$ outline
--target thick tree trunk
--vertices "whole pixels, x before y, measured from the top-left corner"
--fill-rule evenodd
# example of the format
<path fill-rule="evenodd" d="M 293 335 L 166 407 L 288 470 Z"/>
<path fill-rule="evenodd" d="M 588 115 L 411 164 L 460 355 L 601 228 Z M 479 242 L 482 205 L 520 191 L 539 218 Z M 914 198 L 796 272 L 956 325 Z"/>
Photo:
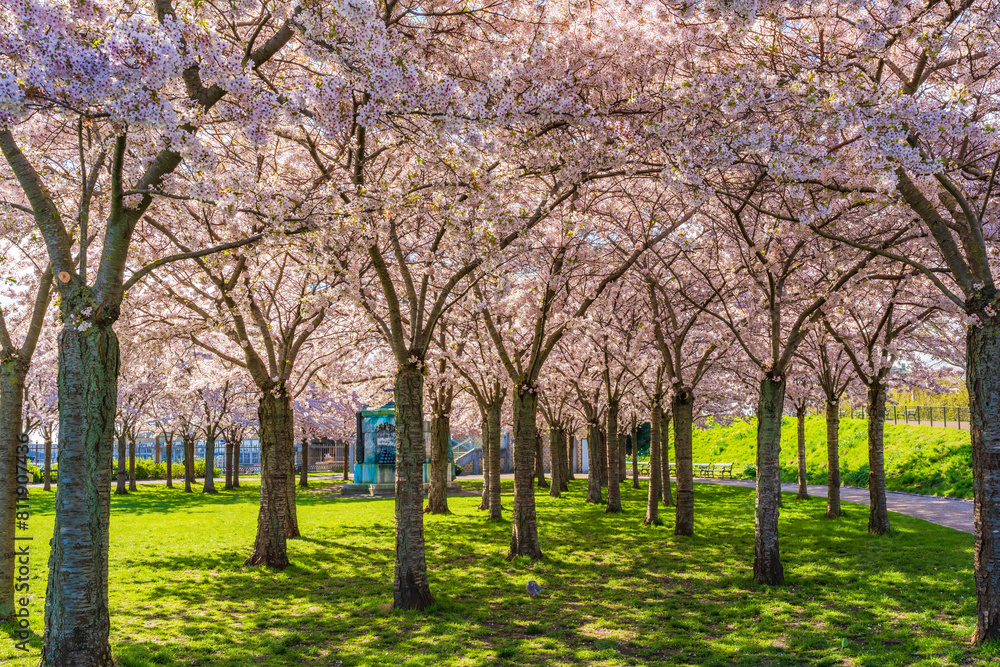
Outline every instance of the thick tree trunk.
<path fill-rule="evenodd" d="M 481 423 L 482 455 L 481 459 L 482 463 L 483 484 L 482 488 L 481 499 L 478 509 L 483 510 L 488 510 L 490 505 L 490 470 L 489 465 L 490 461 L 489 450 L 490 445 L 489 430 L 489 422 L 488 417 L 485 411 L 481 409 Z"/>
<path fill-rule="evenodd" d="M 420 370 L 412 364 L 406 364 L 398 371 L 395 380 L 396 465 L 395 496 L 395 516 L 396 530 L 393 607 L 397 609 L 411 609 L 422 610 L 433 602 L 428 580 L 425 552 L 423 515 L 423 466 L 425 455 L 423 428 L 423 376 Z"/>
<path fill-rule="evenodd" d="M 15 621 L 14 579 L 17 566 L 15 548 L 16 510 L 19 482 L 18 478 L 20 438 L 23 424 L 23 389 L 27 368 L 15 358 L 0 360 L 0 449 L 0 510 L 0 622 Z"/>
<path fill-rule="evenodd" d="M 239 470 L 241 455 L 241 441 L 233 442 L 233 456 L 234 462 L 232 488 L 240 488 L 239 476 L 240 472 Z"/>
<path fill-rule="evenodd" d="M 826 517 L 835 518 L 841 516 L 841 485 L 839 465 L 839 400 L 835 401 L 827 401 L 826 408 L 827 441 L 828 457 L 828 482 L 827 486 L 828 492 Z"/>
<path fill-rule="evenodd" d="M 55 521 L 49 561 L 49 571 L 45 603 L 44 634 L 40 665 L 64 667 L 101 667 L 114 664 L 109 641 L 110 624 L 108 605 L 108 535 L 110 512 L 110 483 L 119 365 L 118 339 L 110 325 L 94 324 L 84 332 L 68 325 L 60 332 L 58 377 L 59 411 L 58 487 L 55 496 Z"/>
<path fill-rule="evenodd" d="M 225 445 L 225 477 L 224 490 L 231 490 L 233 487 L 233 479 L 232 475 L 233 469 L 233 445 L 227 438 Z"/>
<path fill-rule="evenodd" d="M 129 491 L 136 491 L 137 489 L 136 485 L 135 468 L 136 443 L 134 439 L 130 439 L 129 444 Z"/>
<path fill-rule="evenodd" d="M 214 483 L 215 436 L 211 434 L 206 434 L 205 453 L 205 473 L 202 493 L 215 494 L 218 493 Z"/>
<path fill-rule="evenodd" d="M 194 460 L 195 450 L 195 442 L 193 438 L 188 437 L 183 440 L 184 456 L 185 486 L 185 492 L 189 493 L 193 492 L 192 488 L 195 478 L 195 464 Z"/>
<path fill-rule="evenodd" d="M 304 437 L 302 440 L 301 461 L 301 466 L 299 484 L 300 488 L 308 488 L 309 486 L 308 476 L 309 462 L 309 439 Z"/>
<path fill-rule="evenodd" d="M 599 434 L 598 446 L 600 458 L 600 479 L 602 488 L 608 486 L 609 473 L 607 442 L 607 435 L 604 429 L 599 429 Z"/>
<path fill-rule="evenodd" d="M 884 460 L 884 428 L 886 397 L 887 388 L 881 379 L 875 378 L 868 388 L 868 436 L 870 511 L 868 530 L 870 534 L 883 535 L 890 530 L 886 496 Z"/>
<path fill-rule="evenodd" d="M 640 489 L 639 481 L 638 462 L 638 427 L 635 419 L 633 416 L 633 421 L 631 434 L 632 464 L 632 484 L 634 489 Z"/>
<path fill-rule="evenodd" d="M 446 496 L 448 457 L 448 446 L 450 438 L 450 428 L 449 417 L 445 415 L 436 415 L 432 417 L 430 429 L 431 448 L 430 487 L 425 512 L 439 514 L 448 514 L 449 510 Z"/>
<path fill-rule="evenodd" d="M 124 495 L 128 494 L 127 483 L 126 463 L 127 455 L 127 442 L 125 434 L 120 434 L 117 439 L 118 443 L 117 478 L 116 495 Z"/>
<path fill-rule="evenodd" d="M 674 425 L 674 446 L 676 465 L 677 489 L 675 536 L 692 536 L 694 532 L 694 500 L 692 448 L 693 432 L 693 412 L 694 394 L 689 388 L 677 387 L 672 400 L 672 413 Z"/>
<path fill-rule="evenodd" d="M 796 408 L 797 428 L 798 462 L 798 488 L 797 499 L 808 499 L 807 481 L 806 474 L 805 441 L 805 428 L 806 406 L 803 403 Z"/>
<path fill-rule="evenodd" d="M 173 488 L 173 444 L 171 439 L 165 444 L 166 456 L 166 488 Z"/>
<path fill-rule="evenodd" d="M 619 405 L 613 402 L 608 405 L 606 416 L 608 472 L 608 495 L 606 513 L 616 513 L 622 511 L 620 492 L 620 475 L 619 466 L 622 460 L 619 453 L 618 432 Z"/>
<path fill-rule="evenodd" d="M 550 442 L 550 476 L 551 480 L 550 489 L 550 497 L 558 498 L 561 497 L 562 483 L 562 464 L 560 451 L 566 451 L 560 439 L 560 433 L 557 427 L 551 426 L 549 430 Z"/>
<path fill-rule="evenodd" d="M 500 466 L 500 458 L 502 442 L 501 414 L 503 402 L 503 397 L 487 406 L 487 414 L 489 433 L 490 447 L 489 509 L 488 520 L 502 520 L 502 514 Z"/>
<path fill-rule="evenodd" d="M 600 436 L 598 427 L 591 423 L 588 427 L 588 494 L 586 502 L 594 504 L 603 504 L 602 496 L 601 473 Z"/>
<path fill-rule="evenodd" d="M 780 499 L 780 450 L 781 428 L 785 388 L 785 379 L 775 380 L 764 378 L 760 384 L 757 415 L 758 423 L 756 467 L 754 581 L 770 585 L 777 585 L 783 583 L 783 567 L 780 561 L 778 526 Z"/>
<path fill-rule="evenodd" d="M 261 460 L 261 486 L 257 530 L 253 551 L 244 564 L 252 566 L 261 565 L 282 569 L 289 565 L 286 542 L 288 535 L 287 487 L 289 483 L 289 461 L 292 457 L 291 446 L 294 430 L 291 400 L 285 387 L 281 385 L 269 391 L 263 391 L 258 403 L 258 414 Z"/>
<path fill-rule="evenodd" d="M 51 491 L 51 465 L 52 459 L 51 455 L 52 449 L 52 441 L 51 430 L 46 430 L 44 440 L 44 458 L 43 491 Z"/>
<path fill-rule="evenodd" d="M 670 465 L 669 435 L 671 422 L 671 418 L 667 411 L 661 409 L 660 446 L 661 480 L 661 496 L 664 506 L 670 507 L 674 504 L 671 484 Z"/>
<path fill-rule="evenodd" d="M 1000 325 L 995 318 L 979 326 L 969 326 L 967 336 L 967 383 L 970 401 L 974 487 L 974 557 L 977 598 L 977 623 L 972 639 L 976 643 L 1000 640 Z M 996 309 L 998 300 L 994 298 L 992 306 Z"/>
<path fill-rule="evenodd" d="M 658 508 L 661 493 L 660 486 L 660 442 L 661 416 L 662 412 L 658 400 L 654 400 L 651 410 L 650 421 L 650 479 L 648 487 L 647 506 L 644 524 L 649 525 L 657 523 L 658 519 Z"/>
<path fill-rule="evenodd" d="M 542 557 L 537 530 L 535 495 L 532 477 L 533 467 L 537 449 L 537 395 L 525 392 L 517 387 L 513 399 L 515 483 L 514 505 L 512 515 L 512 534 L 508 558 L 519 556 L 527 556 L 534 560 Z"/>

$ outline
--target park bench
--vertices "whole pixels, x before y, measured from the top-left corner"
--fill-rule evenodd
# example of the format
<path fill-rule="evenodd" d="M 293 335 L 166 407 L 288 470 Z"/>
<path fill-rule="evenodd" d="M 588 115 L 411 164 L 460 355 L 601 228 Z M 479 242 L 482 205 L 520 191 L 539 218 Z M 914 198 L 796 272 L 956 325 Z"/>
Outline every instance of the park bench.
<path fill-rule="evenodd" d="M 693 477 L 714 478 L 718 478 L 722 479 L 727 477 L 732 479 L 733 463 L 692 463 Z M 671 461 L 670 468 L 672 476 L 676 476 L 676 463 Z"/>

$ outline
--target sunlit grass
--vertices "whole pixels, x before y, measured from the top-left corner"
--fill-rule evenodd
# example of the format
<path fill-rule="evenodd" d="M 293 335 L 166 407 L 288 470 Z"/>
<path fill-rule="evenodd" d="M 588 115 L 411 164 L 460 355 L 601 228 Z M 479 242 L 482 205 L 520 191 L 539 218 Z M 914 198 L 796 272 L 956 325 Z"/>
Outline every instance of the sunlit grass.
<path fill-rule="evenodd" d="M 426 614 L 392 612 L 393 500 L 341 499 L 324 486 L 299 496 L 299 518 L 304 537 L 289 544 L 293 566 L 282 573 L 242 568 L 255 531 L 258 488 L 252 486 L 210 497 L 144 484 L 136 494 L 113 498 L 111 564 L 112 644 L 124 667 L 151 665 L 592 665 L 909 665 L 974 664 L 991 655 L 968 647 L 975 609 L 970 535 L 907 517 L 893 515 L 894 534 L 881 539 L 866 536 L 867 509 L 845 503 L 846 517 L 824 519 L 825 500 L 798 501 L 786 494 L 781 525 L 786 584 L 773 589 L 752 584 L 753 492 L 749 489 L 698 485 L 697 537 L 672 538 L 672 513 L 666 510 L 664 527 L 642 527 L 645 492 L 623 488 L 625 513 L 616 516 L 584 503 L 586 481 L 578 480 L 560 500 L 538 495 L 539 528 L 545 559 L 533 564 L 526 559 L 504 560 L 511 524 L 487 522 L 476 497 L 450 497 L 451 516 L 426 516 L 428 563 L 436 605 Z M 52 528 L 52 495 L 32 490 L 34 549 L 32 641 L 29 657 L 16 652 L 9 637 L 0 637 L 0 664 L 36 665 L 40 646 L 47 540 Z M 523 589 L 530 578 L 545 588 L 534 600 Z M 506 520 L 513 499 L 505 495 Z"/>

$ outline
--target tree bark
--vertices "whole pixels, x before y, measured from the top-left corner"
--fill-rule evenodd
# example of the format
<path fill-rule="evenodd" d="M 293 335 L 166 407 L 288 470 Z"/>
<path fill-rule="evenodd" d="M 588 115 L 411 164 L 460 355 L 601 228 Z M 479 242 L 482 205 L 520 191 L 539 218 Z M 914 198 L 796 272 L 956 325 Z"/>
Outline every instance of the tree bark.
<path fill-rule="evenodd" d="M 807 481 L 806 472 L 805 428 L 806 407 L 804 403 L 796 407 L 797 429 L 798 461 L 798 499 L 808 499 Z"/>
<path fill-rule="evenodd" d="M 225 477 L 224 490 L 231 490 L 233 487 L 233 479 L 232 475 L 233 469 L 233 445 L 227 438 L 225 446 Z"/>
<path fill-rule="evenodd" d="M 562 483 L 562 465 L 560 451 L 566 450 L 561 442 L 559 429 L 555 426 L 550 426 L 549 432 L 550 442 L 550 476 L 551 480 L 549 497 L 557 498 L 561 497 Z"/>
<path fill-rule="evenodd" d="M 765 377 L 760 383 L 757 417 L 758 421 L 755 498 L 755 545 L 753 577 L 756 582 L 777 586 L 783 582 L 783 567 L 780 561 L 778 526 L 780 499 L 780 451 L 781 425 L 785 388 L 785 378 L 775 380 Z"/>
<path fill-rule="evenodd" d="M 608 498 L 605 512 L 613 513 L 622 512 L 620 492 L 620 475 L 619 466 L 621 461 L 619 453 L 618 430 L 619 405 L 612 401 L 607 408 L 606 417 L 608 473 Z"/>
<path fill-rule="evenodd" d="M 127 443 L 125 434 L 123 433 L 117 437 L 118 442 L 117 483 L 115 495 L 128 495 L 127 482 L 126 464 L 127 452 Z"/>
<path fill-rule="evenodd" d="M 425 512 L 437 514 L 445 514 L 449 513 L 446 493 L 448 457 L 447 455 L 450 436 L 450 424 L 448 415 L 436 415 L 432 417 L 430 429 L 431 451 L 430 480 L 430 487 Z"/>
<path fill-rule="evenodd" d="M 129 491 L 136 491 L 135 463 L 136 443 L 134 439 L 130 437 L 129 442 Z"/>
<path fill-rule="evenodd" d="M 173 445 L 172 438 L 165 443 L 166 459 L 166 488 L 173 488 Z"/>
<path fill-rule="evenodd" d="M 575 472 L 573 462 L 576 449 L 577 438 L 575 434 L 572 434 L 567 437 L 564 437 L 567 448 L 566 453 L 566 462 L 567 462 L 565 478 L 566 484 L 562 490 L 567 492 L 568 488 L 568 481 L 575 480 Z"/>
<path fill-rule="evenodd" d="M 632 484 L 634 489 L 640 489 L 639 481 L 638 462 L 638 427 L 634 415 L 631 433 L 632 461 Z"/>
<path fill-rule="evenodd" d="M 841 516 L 841 485 L 839 465 L 839 400 L 832 401 L 828 400 L 826 406 L 827 443 L 828 455 L 828 492 L 826 517 L 835 518 Z"/>
<path fill-rule="evenodd" d="M 195 479 L 195 464 L 194 460 L 195 450 L 195 441 L 193 436 L 187 436 L 183 438 L 184 458 L 185 484 L 185 493 L 192 493 L 192 485 Z"/>
<path fill-rule="evenodd" d="M 694 498 L 693 475 L 693 411 L 694 395 L 691 389 L 684 387 L 676 387 L 672 401 L 672 412 L 674 427 L 674 443 L 677 484 L 676 519 L 674 535 L 691 537 L 694 533 Z"/>
<path fill-rule="evenodd" d="M 490 470 L 489 466 L 490 462 L 489 449 L 490 445 L 489 430 L 489 420 L 485 410 L 481 408 L 481 420 L 482 458 L 481 456 L 482 465 L 483 483 L 481 497 L 481 501 L 478 507 L 479 510 L 488 510 L 490 506 Z"/>
<path fill-rule="evenodd" d="M 605 488 L 608 484 L 608 466 L 607 435 L 604 429 L 599 429 L 598 433 L 599 437 L 597 444 L 599 450 L 600 462 L 599 466 L 601 486 Z"/>
<path fill-rule="evenodd" d="M 650 525 L 658 523 L 658 507 L 661 495 L 660 484 L 660 448 L 661 410 L 658 397 L 652 401 L 650 420 L 650 478 L 648 489 L 646 513 L 643 524 Z M 661 384 L 658 379 L 658 386 Z"/>
<path fill-rule="evenodd" d="M 285 530 L 286 538 L 296 538 L 301 536 L 297 520 L 296 487 L 296 480 L 294 458 L 294 427 L 293 414 L 291 410 L 291 405 L 289 401 L 289 410 L 288 419 L 292 427 L 288 431 L 288 440 L 281 449 L 285 458 L 287 479 L 285 486 L 286 501 L 285 506 Z"/>
<path fill-rule="evenodd" d="M 258 417 L 261 459 L 261 486 L 257 530 L 253 551 L 244 564 L 250 566 L 263 565 L 281 570 L 290 564 L 287 553 L 288 496 L 286 487 L 289 483 L 289 464 L 294 427 L 290 397 L 284 384 L 262 392 L 258 403 Z"/>
<path fill-rule="evenodd" d="M 49 560 L 49 571 L 45 603 L 44 634 L 40 665 L 45 666 L 82 666 L 103 667 L 115 664 L 109 642 L 110 623 L 108 605 L 108 535 L 110 512 L 110 481 L 119 366 L 118 338 L 109 324 L 96 323 L 83 332 L 69 325 L 60 331 L 58 375 L 59 413 L 58 489 L 55 495 L 55 520 Z"/>
<path fill-rule="evenodd" d="M 240 472 L 239 470 L 241 454 L 241 449 L 242 441 L 240 440 L 233 443 L 233 455 L 234 463 L 232 488 L 239 488 L 240 486 L 239 476 Z"/>
<path fill-rule="evenodd" d="M 308 476 L 309 460 L 309 438 L 303 437 L 302 441 L 301 462 L 301 466 L 299 484 L 300 488 L 308 488 L 309 486 Z"/>
<path fill-rule="evenodd" d="M 669 445 L 669 436 L 671 421 L 671 417 L 666 411 L 661 409 L 660 446 L 661 478 L 661 494 L 663 505 L 669 507 L 674 504 L 671 485 Z"/>
<path fill-rule="evenodd" d="M 974 557 L 977 598 L 977 623 L 972 639 L 975 644 L 1000 640 L 1000 535 L 1000 324 L 994 318 L 985 322 L 980 326 L 969 326 L 967 334 L 967 383 L 970 401 L 974 487 Z M 996 308 L 1000 299 L 994 298 L 992 307 Z"/>
<path fill-rule="evenodd" d="M 154 466 L 158 466 L 161 462 L 161 451 L 160 436 L 156 435 L 154 438 L 154 444 L 153 448 L 154 452 Z"/>
<path fill-rule="evenodd" d="M 598 427 L 594 424 L 588 424 L 588 494 L 586 502 L 594 504 L 603 504 L 602 496 L 601 473 L 600 437 Z"/>
<path fill-rule="evenodd" d="M 536 435 L 534 445 L 534 473 L 537 480 L 537 484 L 538 488 L 546 488 L 548 485 L 545 478 L 544 468 L 543 445 L 542 435 L 540 430 L 536 430 Z"/>
<path fill-rule="evenodd" d="M 887 533 L 890 529 L 886 497 L 884 460 L 884 424 L 887 387 L 880 378 L 874 378 L 868 389 L 868 435 L 870 512 L 868 530 L 870 534 L 882 535 Z"/>
<path fill-rule="evenodd" d="M 504 398 L 500 398 L 487 406 L 487 416 L 489 427 L 490 451 L 489 507 L 488 520 L 502 520 L 502 514 L 500 464 L 500 459 L 502 440 L 501 413 Z"/>
<path fill-rule="evenodd" d="M 396 530 L 393 608 L 398 609 L 411 609 L 422 610 L 433 602 L 428 580 L 425 552 L 423 514 L 423 466 L 425 455 L 423 431 L 423 376 L 420 369 L 413 364 L 407 364 L 400 368 L 395 377 L 396 468 L 395 493 L 395 516 Z"/>
<path fill-rule="evenodd" d="M 617 436 L 618 451 L 619 457 L 618 463 L 619 483 L 620 484 L 624 483 L 627 479 L 627 473 L 628 469 L 627 460 L 627 436 L 625 433 L 619 432 Z"/>
<path fill-rule="evenodd" d="M 14 582 L 17 566 L 15 548 L 16 509 L 19 483 L 18 476 L 20 439 L 23 423 L 23 390 L 27 367 L 17 356 L 0 361 L 0 448 L 0 495 L 0 578 L 0 622 L 14 621 L 15 605 Z"/>
<path fill-rule="evenodd" d="M 44 469 L 43 480 L 44 484 L 43 489 L 45 491 L 51 491 L 51 464 L 52 460 L 51 456 L 52 448 L 52 440 L 51 429 L 47 428 L 45 432 L 44 441 Z"/>
<path fill-rule="evenodd" d="M 534 491 L 532 475 L 536 450 L 537 428 L 536 424 L 537 410 L 537 395 L 526 392 L 517 387 L 513 397 L 514 437 L 515 444 L 514 459 L 515 490 L 512 517 L 512 534 L 508 559 L 517 556 L 527 556 L 534 560 L 542 557 L 538 536 Z"/>
<path fill-rule="evenodd" d="M 217 493 L 214 481 L 214 469 L 216 437 L 213 433 L 206 433 L 205 452 L 205 471 L 203 488 L 202 493 L 213 494 Z"/>

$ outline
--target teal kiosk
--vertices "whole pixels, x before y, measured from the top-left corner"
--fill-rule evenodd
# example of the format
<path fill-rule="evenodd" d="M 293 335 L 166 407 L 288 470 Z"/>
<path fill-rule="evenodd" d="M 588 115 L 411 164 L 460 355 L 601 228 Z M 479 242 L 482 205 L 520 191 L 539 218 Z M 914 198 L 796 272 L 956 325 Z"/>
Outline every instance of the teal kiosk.
<path fill-rule="evenodd" d="M 364 409 L 356 413 L 357 424 L 356 429 L 355 459 L 353 483 L 343 484 L 342 495 L 394 496 L 395 491 L 396 436 L 394 403 L 391 402 L 377 409 Z M 425 460 L 423 466 L 423 482 L 429 485 L 430 473 L 429 433 L 425 423 L 424 435 L 425 447 Z M 450 443 L 448 457 L 450 462 L 448 482 L 452 482 L 454 478 L 454 456 Z"/>

